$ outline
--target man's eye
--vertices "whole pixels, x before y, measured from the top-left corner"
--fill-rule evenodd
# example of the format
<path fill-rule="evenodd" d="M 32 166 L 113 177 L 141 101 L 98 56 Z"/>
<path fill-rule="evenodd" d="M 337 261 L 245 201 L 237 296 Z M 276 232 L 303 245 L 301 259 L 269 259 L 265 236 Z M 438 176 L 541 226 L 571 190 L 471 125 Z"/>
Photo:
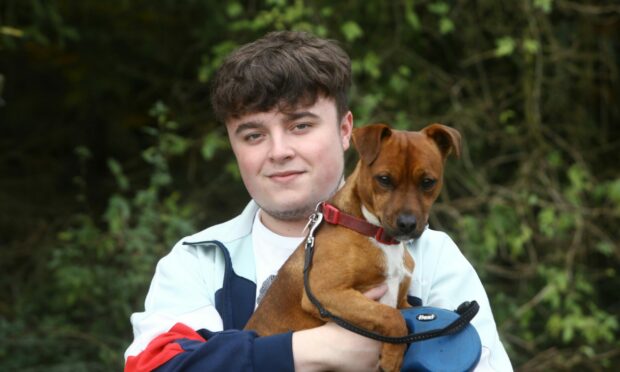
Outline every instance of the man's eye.
<path fill-rule="evenodd" d="M 307 129 L 311 127 L 311 124 L 307 123 L 297 123 L 299 124 L 295 124 L 293 129 L 297 131 L 299 131 Z"/>
<path fill-rule="evenodd" d="M 263 136 L 259 133 L 251 133 L 244 136 L 244 140 L 247 142 L 254 142 L 260 139 Z"/>

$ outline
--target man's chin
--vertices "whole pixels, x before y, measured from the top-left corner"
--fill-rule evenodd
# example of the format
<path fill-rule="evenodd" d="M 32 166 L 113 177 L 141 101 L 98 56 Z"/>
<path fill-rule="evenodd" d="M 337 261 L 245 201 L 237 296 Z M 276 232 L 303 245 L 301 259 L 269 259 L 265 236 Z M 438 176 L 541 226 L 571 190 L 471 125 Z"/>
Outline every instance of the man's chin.
<path fill-rule="evenodd" d="M 314 211 L 318 202 L 310 204 L 300 205 L 278 206 L 278 207 L 262 205 L 257 202 L 262 210 L 273 218 L 283 221 L 295 221 L 306 220 Z"/>
<path fill-rule="evenodd" d="M 294 221 L 307 220 L 309 216 L 313 213 L 320 202 L 330 199 L 336 193 L 337 187 L 327 195 L 318 195 L 313 193 L 293 192 L 280 194 L 279 197 L 273 195 L 264 203 L 255 199 L 256 202 L 263 211 L 276 219 L 283 221 Z M 305 194 L 305 198 L 300 196 Z"/>

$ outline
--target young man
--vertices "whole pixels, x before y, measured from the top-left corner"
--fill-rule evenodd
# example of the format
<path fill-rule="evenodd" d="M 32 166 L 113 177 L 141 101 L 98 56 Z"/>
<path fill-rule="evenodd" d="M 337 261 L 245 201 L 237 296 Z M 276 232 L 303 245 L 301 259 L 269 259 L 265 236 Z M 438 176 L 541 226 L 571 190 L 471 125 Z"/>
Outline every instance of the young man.
<path fill-rule="evenodd" d="M 343 183 L 344 152 L 349 146 L 354 121 L 346 103 L 351 82 L 350 59 L 334 42 L 298 32 L 277 32 L 268 35 L 233 52 L 218 71 L 213 85 L 212 102 L 217 116 L 225 124 L 243 181 L 252 199 L 241 215 L 232 220 L 183 239 L 159 262 L 145 304 L 145 311 L 131 315 L 135 338 L 126 352 L 126 371 L 159 370 L 241 371 L 332 370 L 366 371 L 377 370 L 381 343 L 350 332 L 330 322 L 314 329 L 263 337 L 241 330 L 278 269 L 303 239 L 305 226 L 317 203 L 330 198 Z M 482 307 L 473 322 L 482 339 L 483 351 L 478 370 L 508 371 L 513 370 L 498 336 L 486 294 L 474 270 L 447 235 L 427 229 L 419 239 L 407 244 L 416 262 L 410 293 L 426 305 L 454 309 L 465 300 L 477 300 Z M 365 293 L 370 298 L 378 301 L 387 290 L 384 285 Z"/>

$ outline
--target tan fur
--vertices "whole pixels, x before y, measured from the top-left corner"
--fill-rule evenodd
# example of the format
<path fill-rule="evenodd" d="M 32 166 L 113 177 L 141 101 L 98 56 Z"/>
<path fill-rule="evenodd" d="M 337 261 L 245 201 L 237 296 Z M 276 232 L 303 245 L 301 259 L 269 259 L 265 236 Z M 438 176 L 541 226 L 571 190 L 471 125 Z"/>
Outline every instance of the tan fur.
<path fill-rule="evenodd" d="M 442 185 L 443 168 L 446 157 L 452 152 L 460 156 L 460 135 L 456 130 L 439 124 L 430 125 L 419 132 L 395 131 L 382 123 L 353 130 L 353 140 L 361 159 L 343 188 L 332 198 L 331 203 L 344 212 L 362 218 L 362 205 L 375 216 L 390 235 L 405 240 L 419 237 L 426 226 L 430 209 L 439 194 Z M 332 313 L 356 325 L 386 336 L 397 337 L 407 335 L 407 327 L 399 310 L 369 299 L 362 293 L 385 282 L 386 261 L 382 249 L 367 237 L 343 227 L 330 225 L 324 222 L 317 231 L 314 257 L 309 278 L 311 289 L 322 305 Z M 260 336 L 312 328 L 325 323 L 306 295 L 303 285 L 304 243 L 287 260 L 245 328 L 255 330 Z M 381 368 L 385 371 L 399 371 L 406 345 L 384 343 L 381 355 Z M 411 277 L 406 275 L 399 285 L 397 308 L 408 307 L 407 296 Z M 404 214 L 414 216 L 417 221 L 415 229 L 404 233 L 398 226 L 398 218 Z M 382 186 L 375 176 L 388 173 L 395 184 L 393 188 Z M 403 256 L 405 266 L 411 274 L 415 263 L 405 248 Z M 435 178 L 436 182 L 432 190 L 424 190 L 421 185 L 425 178 Z"/>

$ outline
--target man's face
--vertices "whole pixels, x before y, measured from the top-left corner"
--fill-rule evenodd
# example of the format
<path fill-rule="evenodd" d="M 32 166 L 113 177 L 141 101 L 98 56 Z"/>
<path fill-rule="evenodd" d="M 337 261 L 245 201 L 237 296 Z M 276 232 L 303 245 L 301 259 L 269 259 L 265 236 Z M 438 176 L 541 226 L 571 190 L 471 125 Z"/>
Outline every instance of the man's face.
<path fill-rule="evenodd" d="M 230 141 L 237 160 L 243 181 L 250 195 L 265 212 L 275 219 L 296 221 L 307 218 L 319 202 L 327 199 L 333 195 L 341 183 L 344 167 L 344 152 L 349 146 L 352 127 L 352 115 L 349 111 L 339 123 L 334 100 L 321 97 L 311 106 L 298 107 L 282 112 L 276 109 L 266 112 L 249 114 L 239 118 L 229 120 L 226 125 Z"/>

